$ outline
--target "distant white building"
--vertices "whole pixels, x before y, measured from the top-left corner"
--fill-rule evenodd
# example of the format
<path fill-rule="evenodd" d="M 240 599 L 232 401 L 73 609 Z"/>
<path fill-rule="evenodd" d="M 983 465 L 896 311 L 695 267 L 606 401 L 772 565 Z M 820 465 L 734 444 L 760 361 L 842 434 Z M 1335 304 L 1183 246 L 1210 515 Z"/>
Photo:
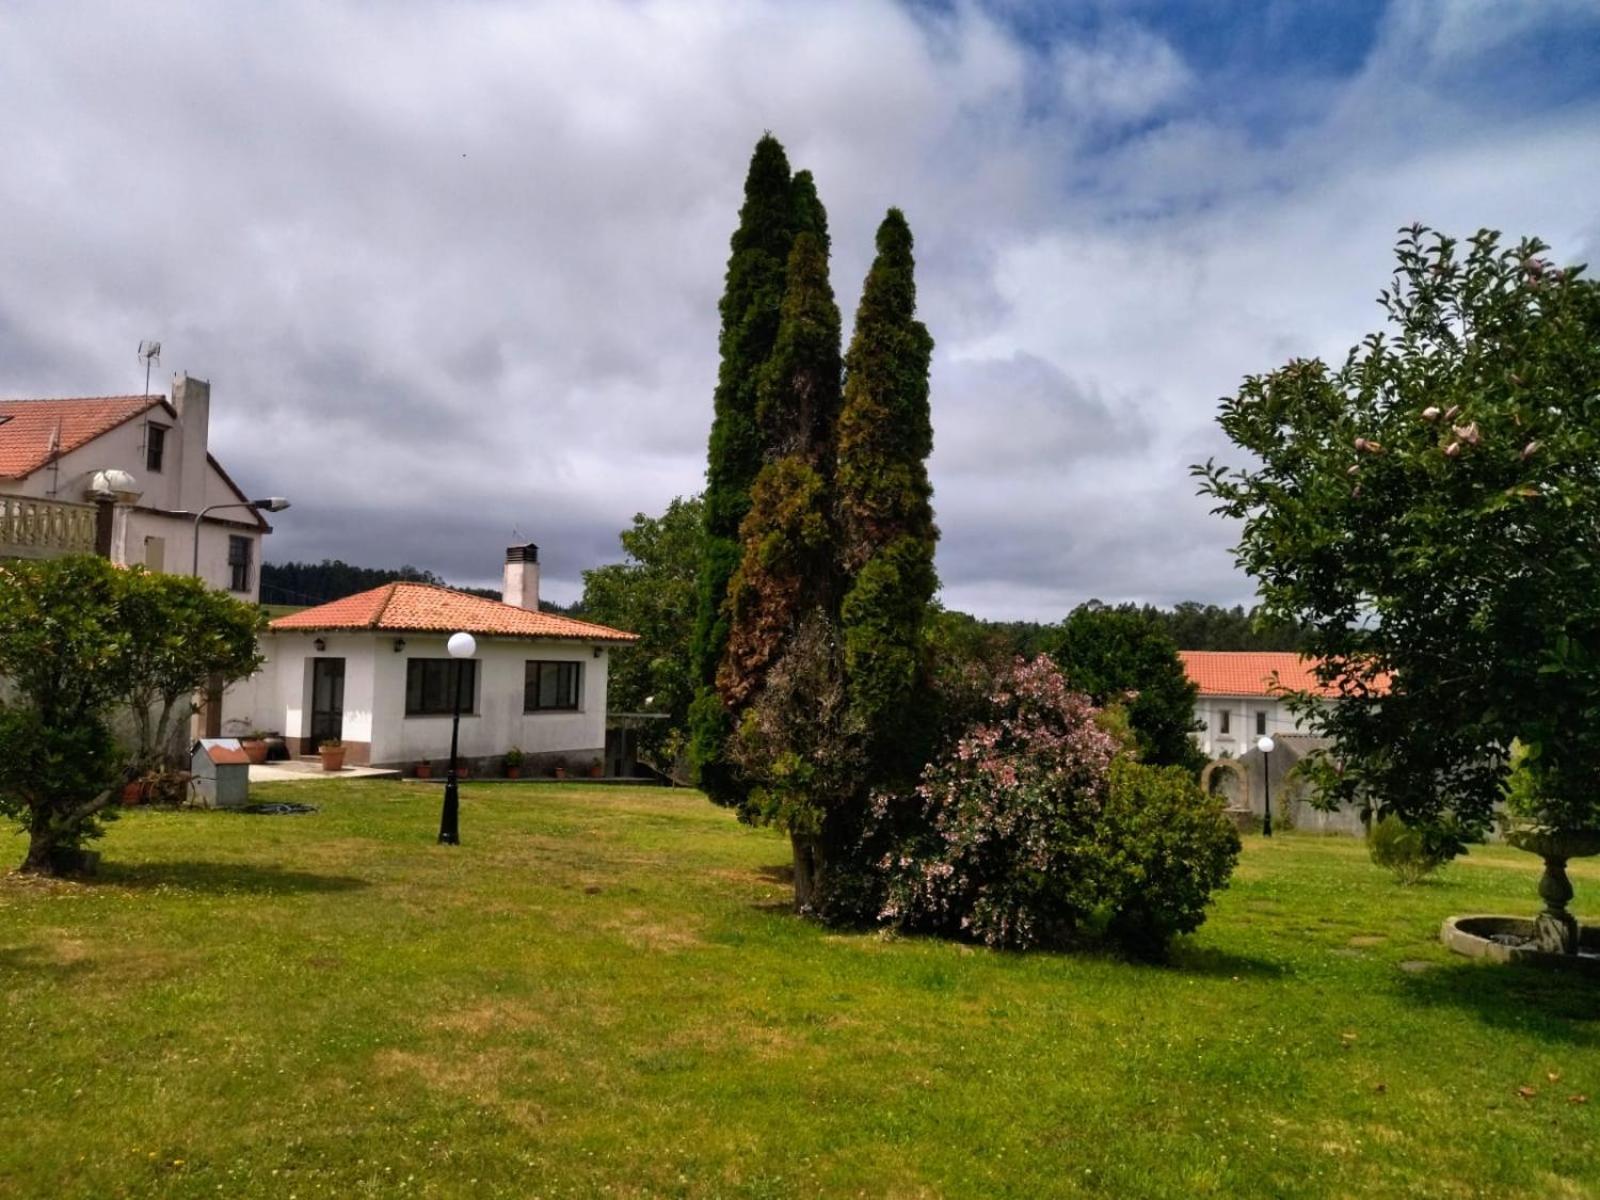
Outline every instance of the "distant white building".
<path fill-rule="evenodd" d="M 1288 652 L 1180 651 L 1185 671 L 1198 688 L 1195 715 L 1202 728 L 1193 735 L 1208 758 L 1239 757 L 1251 750 L 1262 735 L 1280 736 L 1307 733 L 1280 695 L 1286 690 L 1333 695 L 1315 679 L 1313 661 Z"/>
<path fill-rule="evenodd" d="M 1212 763 L 1201 778 L 1208 788 L 1225 796 L 1236 809 L 1261 816 L 1270 789 L 1275 820 L 1283 826 L 1359 835 L 1364 829 L 1354 809 L 1324 812 L 1307 803 L 1305 785 L 1293 774 L 1295 766 L 1314 749 L 1333 744 L 1308 730 L 1282 699 L 1285 691 L 1308 691 L 1328 698 L 1338 694 L 1320 683 L 1314 673 L 1315 661 L 1289 652 L 1180 651 L 1185 671 L 1197 688 L 1195 740 Z M 1256 746 L 1262 735 L 1270 735 L 1276 744 L 1269 760 Z"/>
<path fill-rule="evenodd" d="M 260 673 L 227 689 L 223 706 L 225 731 L 232 736 L 257 730 L 282 735 L 292 753 L 310 754 L 324 741 L 342 740 L 351 764 L 409 768 L 428 760 L 442 773 L 449 757 L 454 696 L 459 686 L 462 703 L 459 755 L 483 767 L 515 747 L 527 754 L 530 770 L 562 758 L 577 772 L 605 756 L 609 649 L 638 640 L 633 634 L 539 610 L 537 546 L 527 545 L 508 549 L 502 602 L 423 583 L 397 582 L 279 618 L 261 640 L 266 662 Z M 448 637 L 459 630 L 473 635 L 478 647 L 472 659 L 453 660 L 445 649 Z"/>

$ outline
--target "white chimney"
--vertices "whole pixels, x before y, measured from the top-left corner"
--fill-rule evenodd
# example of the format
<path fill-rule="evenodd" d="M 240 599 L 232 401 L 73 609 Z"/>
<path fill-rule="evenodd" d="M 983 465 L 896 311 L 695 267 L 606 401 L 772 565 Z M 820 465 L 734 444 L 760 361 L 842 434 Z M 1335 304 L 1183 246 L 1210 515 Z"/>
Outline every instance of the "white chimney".
<path fill-rule="evenodd" d="M 538 546 L 531 544 L 512 546 L 507 549 L 504 569 L 502 599 L 506 604 L 532 611 L 539 612 L 539 581 Z"/>
<path fill-rule="evenodd" d="M 207 456 L 209 429 L 210 388 L 208 381 L 191 378 L 180 372 L 173 381 L 172 402 L 177 414 L 179 429 L 179 484 L 176 508 L 197 514 L 205 506 L 205 490 L 208 471 Z"/>

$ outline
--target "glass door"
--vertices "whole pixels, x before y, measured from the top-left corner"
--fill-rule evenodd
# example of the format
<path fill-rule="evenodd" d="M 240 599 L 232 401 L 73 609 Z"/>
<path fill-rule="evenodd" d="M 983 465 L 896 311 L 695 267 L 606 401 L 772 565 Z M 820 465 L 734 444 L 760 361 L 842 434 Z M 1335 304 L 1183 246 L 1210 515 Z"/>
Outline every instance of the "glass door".
<path fill-rule="evenodd" d="M 323 741 L 337 741 L 342 739 L 342 725 L 345 658 L 318 658 L 313 660 L 311 717 L 309 750 L 314 753 Z"/>

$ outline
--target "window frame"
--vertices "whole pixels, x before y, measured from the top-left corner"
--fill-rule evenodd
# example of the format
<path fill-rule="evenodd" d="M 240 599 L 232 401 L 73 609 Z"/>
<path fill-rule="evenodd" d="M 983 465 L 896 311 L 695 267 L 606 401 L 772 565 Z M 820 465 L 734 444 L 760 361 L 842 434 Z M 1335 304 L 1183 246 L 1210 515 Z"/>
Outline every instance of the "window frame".
<path fill-rule="evenodd" d="M 1266 710 L 1256 710 L 1256 736 L 1266 736 L 1267 730 L 1268 714 Z"/>
<path fill-rule="evenodd" d="M 1223 708 L 1220 712 L 1219 734 L 1226 735 L 1230 734 L 1230 710 Z"/>
<path fill-rule="evenodd" d="M 163 473 L 167 433 L 171 427 L 152 422 L 146 422 L 145 470 L 157 474 Z"/>
<path fill-rule="evenodd" d="M 254 565 L 253 540 L 249 536 L 229 534 L 227 565 L 230 570 L 229 590 L 238 593 L 247 593 L 251 592 L 252 570 Z M 242 554 L 236 558 L 235 549 L 242 549 Z"/>
<path fill-rule="evenodd" d="M 555 712 L 573 713 L 582 711 L 583 691 L 583 663 L 578 660 L 561 659 L 553 660 L 530 660 L 524 662 L 524 715 Z M 555 668 L 558 702 L 553 704 L 541 703 L 544 673 L 547 668 Z M 562 691 L 561 675 L 570 671 L 570 703 L 558 701 Z"/>
<path fill-rule="evenodd" d="M 455 686 L 463 691 L 461 712 L 463 716 L 476 715 L 478 664 L 477 659 L 459 659 L 448 657 L 415 656 L 407 658 L 404 698 L 404 717 L 408 719 L 447 716 L 453 716 L 455 696 L 451 691 L 451 678 L 456 680 Z M 413 707 L 414 690 L 413 679 L 414 672 L 424 677 L 416 690 L 420 707 Z M 430 683 L 426 676 L 441 669 L 444 678 Z M 463 686 L 460 673 L 464 669 L 468 678 Z M 436 688 L 440 689 L 436 697 L 425 694 Z"/>

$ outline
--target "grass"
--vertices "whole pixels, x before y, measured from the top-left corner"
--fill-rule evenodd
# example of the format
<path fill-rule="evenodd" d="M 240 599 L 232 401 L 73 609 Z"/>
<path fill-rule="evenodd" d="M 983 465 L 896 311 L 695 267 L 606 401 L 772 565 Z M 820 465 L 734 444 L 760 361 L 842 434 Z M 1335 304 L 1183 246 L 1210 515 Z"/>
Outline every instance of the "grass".
<path fill-rule="evenodd" d="M 1234 885 L 1168 967 L 1139 966 L 1106 956 L 1012 955 L 932 941 L 829 932 L 787 914 L 786 845 L 774 833 L 744 828 L 693 793 L 576 785 L 467 785 L 461 848 L 434 846 L 439 790 L 415 783 L 321 782 L 260 787 L 258 797 L 313 801 L 322 811 L 300 818 L 134 810 L 108 834 L 102 878 L 86 885 L 0 878 L 0 993 L 4 999 L 0 1194 L 22 1196 L 1036 1196 L 1586 1196 L 1600 1193 L 1600 986 L 1453 958 L 1435 940 L 1447 913 L 1532 910 L 1536 861 L 1511 849 L 1481 848 L 1427 885 L 1398 888 L 1349 839 L 1249 839 Z M 1581 906 L 1600 894 L 1594 860 L 1573 866 Z"/>

